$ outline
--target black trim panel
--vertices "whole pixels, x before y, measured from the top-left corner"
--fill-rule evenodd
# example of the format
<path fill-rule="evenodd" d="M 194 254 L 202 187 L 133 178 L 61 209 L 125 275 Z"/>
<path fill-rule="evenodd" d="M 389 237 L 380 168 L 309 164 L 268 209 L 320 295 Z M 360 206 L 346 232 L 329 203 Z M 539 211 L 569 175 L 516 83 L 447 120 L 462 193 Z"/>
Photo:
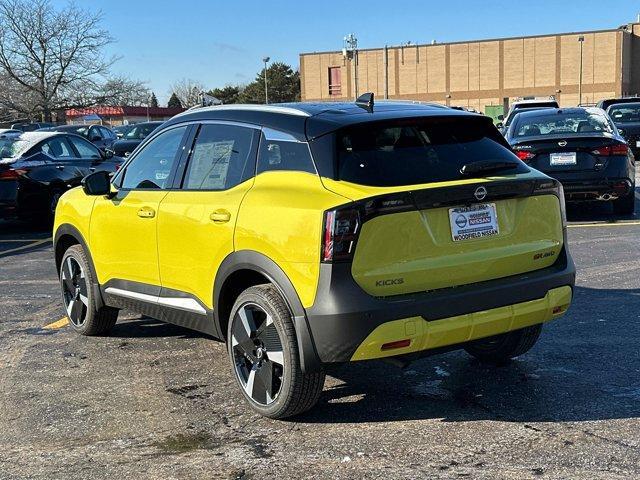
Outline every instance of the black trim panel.
<path fill-rule="evenodd" d="M 445 288 L 434 291 L 388 297 L 373 297 L 364 292 L 353 280 L 350 263 L 321 264 L 318 290 L 314 304 L 307 312 L 308 321 L 318 354 L 322 362 L 348 362 L 357 348 L 375 328 L 386 322 L 398 319 L 420 316 L 431 321 L 543 298 L 550 289 L 568 285 L 573 287 L 575 283 L 575 265 L 564 247 L 555 265 L 545 269 L 509 277 L 452 288 Z"/>
<path fill-rule="evenodd" d="M 118 279 L 112 279 L 99 287 L 106 304 L 115 308 L 128 309 L 151 317 L 160 320 L 211 335 L 217 338 L 221 338 L 216 327 L 213 310 L 209 309 L 195 296 L 181 291 L 143 283 Z M 193 299 L 207 312 L 202 314 L 170 306 L 122 296 L 110 293 L 106 291 L 109 287 L 117 288 L 131 292 L 154 296 Z"/>

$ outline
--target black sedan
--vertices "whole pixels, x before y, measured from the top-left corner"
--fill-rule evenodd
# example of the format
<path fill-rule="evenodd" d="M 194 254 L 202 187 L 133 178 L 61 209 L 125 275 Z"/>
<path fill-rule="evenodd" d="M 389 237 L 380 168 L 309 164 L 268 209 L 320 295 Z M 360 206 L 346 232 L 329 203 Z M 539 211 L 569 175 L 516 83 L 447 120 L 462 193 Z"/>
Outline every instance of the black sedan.
<path fill-rule="evenodd" d="M 519 158 L 533 167 L 560 181 L 563 185 L 566 201 L 588 201 L 595 200 L 612 202 L 615 212 L 619 214 L 632 214 L 634 210 L 635 168 L 633 154 L 613 123 L 603 110 L 598 108 L 579 108 L 537 110 L 517 114 L 509 128 L 505 136 Z"/>
<path fill-rule="evenodd" d="M 608 107 L 607 112 L 618 129 L 619 133 L 624 137 L 636 158 L 640 152 L 640 99 L 635 103 L 621 103 L 613 104 Z"/>
<path fill-rule="evenodd" d="M 59 198 L 68 189 L 78 185 L 86 175 L 99 170 L 115 172 L 123 161 L 122 157 L 114 157 L 111 152 L 104 153 L 82 137 L 72 134 L 53 132 L 29 132 L 18 135 L 7 135 L 0 138 L 0 218 L 27 218 L 51 221 Z"/>
<path fill-rule="evenodd" d="M 158 127 L 164 123 L 162 122 L 145 122 L 133 125 L 129 131 L 125 133 L 123 137 L 119 139 L 113 144 L 112 148 L 116 156 L 126 157 L 149 135 Z"/>
<path fill-rule="evenodd" d="M 41 131 L 52 131 L 72 133 L 82 136 L 88 140 L 103 151 L 110 149 L 117 138 L 114 132 L 102 125 L 61 125 L 38 130 Z"/>

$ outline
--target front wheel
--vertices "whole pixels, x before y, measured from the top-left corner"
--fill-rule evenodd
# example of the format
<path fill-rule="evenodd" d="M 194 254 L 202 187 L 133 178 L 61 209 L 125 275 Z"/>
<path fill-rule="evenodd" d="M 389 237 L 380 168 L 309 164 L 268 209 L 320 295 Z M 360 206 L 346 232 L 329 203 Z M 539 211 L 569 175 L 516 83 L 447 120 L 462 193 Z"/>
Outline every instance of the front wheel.
<path fill-rule="evenodd" d="M 468 353 L 483 362 L 497 364 L 506 362 L 529 351 L 536 343 L 542 331 L 542 324 L 537 324 L 532 326 L 498 335 L 477 340 L 469 343 L 465 348 Z"/>
<path fill-rule="evenodd" d="M 270 418 L 279 419 L 293 416 L 310 409 L 315 405 L 323 388 L 325 377 L 324 372 L 302 373 L 294 327 L 290 311 L 277 289 L 272 285 L 267 284 L 250 287 L 240 294 L 232 308 L 228 328 L 227 343 L 232 371 L 245 398 L 255 411 Z"/>
<path fill-rule="evenodd" d="M 106 334 L 116 324 L 118 313 L 117 309 L 105 306 L 98 308 L 92 287 L 93 282 L 92 273 L 89 267 L 89 262 L 82 245 L 72 245 L 64 254 L 60 266 L 59 276 L 62 293 L 62 298 L 67 316 L 70 324 L 74 330 L 82 335 L 88 336 Z"/>

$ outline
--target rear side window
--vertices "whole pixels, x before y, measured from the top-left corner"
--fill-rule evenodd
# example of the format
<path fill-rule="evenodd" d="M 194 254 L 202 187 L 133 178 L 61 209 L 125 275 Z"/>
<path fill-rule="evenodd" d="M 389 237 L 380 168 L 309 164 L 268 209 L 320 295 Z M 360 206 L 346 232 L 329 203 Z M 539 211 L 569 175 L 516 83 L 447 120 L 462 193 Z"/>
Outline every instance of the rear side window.
<path fill-rule="evenodd" d="M 299 171 L 316 174 L 316 170 L 312 160 L 308 144 L 305 142 L 300 142 L 287 134 L 266 129 L 262 136 L 258 159 L 257 174 L 268 171 Z"/>
<path fill-rule="evenodd" d="M 464 164 L 486 160 L 504 160 L 517 162 L 517 158 L 504 143 L 498 130 L 483 118 L 430 117 L 419 119 L 363 124 L 347 128 L 337 133 L 336 143 L 337 153 L 337 179 L 363 185 L 376 186 L 399 186 L 456 180 L 462 178 L 460 170 Z M 523 173 L 529 170 L 519 161 L 518 167 L 505 173 Z"/>
<path fill-rule="evenodd" d="M 254 134 L 255 130 L 241 126 L 218 124 L 206 124 L 201 127 L 194 145 L 185 178 L 183 188 L 191 190 L 224 190 L 234 187 L 252 176 L 255 163 Z"/>

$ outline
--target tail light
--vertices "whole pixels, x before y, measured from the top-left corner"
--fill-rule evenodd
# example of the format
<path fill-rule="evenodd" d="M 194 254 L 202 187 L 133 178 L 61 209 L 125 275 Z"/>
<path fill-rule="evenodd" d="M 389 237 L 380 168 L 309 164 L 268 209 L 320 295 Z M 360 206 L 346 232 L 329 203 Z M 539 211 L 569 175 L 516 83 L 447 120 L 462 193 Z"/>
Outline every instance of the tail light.
<path fill-rule="evenodd" d="M 361 223 L 361 218 L 359 209 L 349 208 L 325 211 L 322 252 L 322 261 L 326 262 L 347 261 L 352 259 Z"/>
<path fill-rule="evenodd" d="M 0 180 L 16 180 L 21 176 L 28 172 L 27 171 L 22 169 L 17 169 L 9 168 L 9 169 L 2 171 L 0 171 Z"/>
<path fill-rule="evenodd" d="M 515 153 L 518 158 L 526 163 L 527 163 L 536 156 L 536 154 L 528 150 L 516 150 Z"/>
<path fill-rule="evenodd" d="M 616 145 L 600 147 L 597 149 L 590 152 L 595 155 L 602 156 L 607 156 L 628 155 L 628 146 L 625 144 L 614 144 Z"/>

